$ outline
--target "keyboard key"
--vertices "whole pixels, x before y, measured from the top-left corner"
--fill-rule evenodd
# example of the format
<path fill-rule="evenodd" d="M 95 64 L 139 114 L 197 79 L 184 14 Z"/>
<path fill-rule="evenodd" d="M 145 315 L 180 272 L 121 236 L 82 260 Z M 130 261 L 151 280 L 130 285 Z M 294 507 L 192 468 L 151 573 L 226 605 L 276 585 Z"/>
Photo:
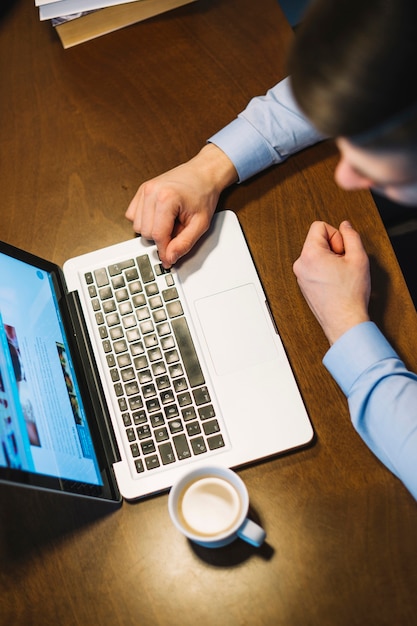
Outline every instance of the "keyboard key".
<path fill-rule="evenodd" d="M 153 363 L 152 366 L 151 365 L 154 376 L 159 376 L 165 374 L 167 370 L 166 369 L 165 363 L 162 361 L 157 362 L 159 363 Z"/>
<path fill-rule="evenodd" d="M 132 413 L 132 417 L 133 421 L 136 426 L 143 424 L 147 422 L 147 417 L 146 412 L 142 409 L 143 410 L 136 411 Z"/>
<path fill-rule="evenodd" d="M 125 329 L 129 329 L 133 327 L 136 327 L 136 319 L 134 315 L 126 315 L 126 316 L 122 318 L 123 326 Z"/>
<path fill-rule="evenodd" d="M 188 421 L 195 420 L 197 416 L 196 413 L 195 409 L 192 405 L 191 407 L 186 408 L 181 411 L 184 421 Z"/>
<path fill-rule="evenodd" d="M 147 456 L 145 459 L 146 466 L 148 470 L 151 470 L 156 468 L 160 466 L 160 463 L 157 455 L 153 455 L 151 456 Z"/>
<path fill-rule="evenodd" d="M 140 333 L 138 329 L 137 328 L 133 328 L 126 331 L 126 337 L 129 343 L 132 343 L 138 341 L 140 338 Z"/>
<path fill-rule="evenodd" d="M 193 390 L 193 393 L 196 404 L 199 406 L 203 404 L 209 403 L 211 400 L 207 387 L 204 387 L 206 386 Z"/>
<path fill-rule="evenodd" d="M 188 386 L 187 382 L 185 378 L 180 378 L 173 381 L 173 385 L 176 392 L 177 393 L 179 393 L 183 391 L 188 389 Z"/>
<path fill-rule="evenodd" d="M 125 281 L 122 275 L 117 276 L 113 277 L 111 283 L 114 289 L 117 289 L 125 286 Z"/>
<path fill-rule="evenodd" d="M 142 453 L 145 455 L 153 453 L 156 451 L 155 445 L 153 441 L 151 440 L 141 443 L 141 445 Z"/>
<path fill-rule="evenodd" d="M 204 433 L 207 435 L 211 435 L 216 433 L 220 431 L 220 428 L 217 420 L 213 420 L 209 422 L 205 422 L 203 425 Z"/>
<path fill-rule="evenodd" d="M 136 370 L 141 370 L 147 368 L 149 364 L 148 363 L 147 357 L 144 355 L 134 358 L 133 362 Z"/>
<path fill-rule="evenodd" d="M 96 283 L 98 287 L 102 287 L 109 284 L 109 281 L 106 270 L 105 268 L 101 268 L 94 271 L 94 275 Z"/>
<path fill-rule="evenodd" d="M 124 338 L 124 335 L 123 330 L 121 326 L 115 326 L 117 327 L 112 327 L 110 330 L 110 334 L 111 338 L 113 341 Z"/>
<path fill-rule="evenodd" d="M 173 437 L 174 444 L 177 454 L 179 460 L 184 460 L 182 459 L 190 458 L 191 453 L 185 434 L 180 434 Z"/>
<path fill-rule="evenodd" d="M 124 392 L 123 391 L 123 387 L 121 383 L 116 383 L 114 386 L 114 390 L 117 397 L 118 397 L 122 396 Z"/>
<path fill-rule="evenodd" d="M 146 305 L 146 299 L 144 295 L 142 294 L 138 294 L 132 298 L 132 302 L 135 308 L 140 308 Z"/>
<path fill-rule="evenodd" d="M 118 314 L 116 313 L 112 313 L 108 315 L 106 315 L 106 322 L 108 327 L 114 326 L 120 324 L 120 319 Z"/>
<path fill-rule="evenodd" d="M 184 312 L 181 304 L 179 301 L 175 301 L 167 304 L 167 309 L 169 317 L 172 318 L 177 317 L 183 315 Z"/>
<path fill-rule="evenodd" d="M 131 365 L 131 360 L 130 356 L 127 352 L 117 356 L 117 362 L 120 368 L 122 368 Z"/>
<path fill-rule="evenodd" d="M 149 299 L 150 308 L 153 310 L 158 309 L 163 306 L 163 303 L 161 297 L 158 295 L 156 295 Z"/>
<path fill-rule="evenodd" d="M 139 441 L 140 440 L 148 439 L 151 435 L 151 430 L 149 425 L 148 424 L 144 424 L 140 426 L 139 425 L 136 430 Z"/>
<path fill-rule="evenodd" d="M 196 387 L 205 383 L 205 381 L 194 345 L 186 319 L 183 317 L 172 319 L 172 326 L 188 377 L 191 387 Z"/>
<path fill-rule="evenodd" d="M 132 259 L 127 259 L 125 260 L 120 262 L 109 266 L 108 269 L 111 276 L 114 276 L 121 273 L 124 269 L 134 266 L 134 260 Z"/>
<path fill-rule="evenodd" d="M 153 296 L 154 296 L 159 293 L 159 291 L 157 283 L 152 283 L 145 286 L 146 295 L 150 298 Z"/>
<path fill-rule="evenodd" d="M 121 303 L 129 299 L 129 294 L 126 288 L 122 288 L 122 289 L 117 290 L 115 296 L 118 303 Z"/>
<path fill-rule="evenodd" d="M 151 372 L 149 369 L 144 369 L 146 370 L 141 370 L 137 375 L 139 381 L 141 385 L 143 385 L 147 383 L 152 381 L 152 377 Z"/>
<path fill-rule="evenodd" d="M 136 437 L 135 432 L 133 428 L 127 428 L 126 430 L 126 434 L 129 442 L 135 441 Z"/>
<path fill-rule="evenodd" d="M 112 313 L 112 312 L 116 311 L 116 305 L 114 301 L 115 300 L 110 300 L 103 302 L 103 312 L 106 314 Z"/>
<path fill-rule="evenodd" d="M 121 340 L 115 341 L 113 344 L 113 348 L 116 354 L 122 353 L 127 351 L 127 344 L 125 340 L 123 339 Z"/>
<path fill-rule="evenodd" d="M 169 424 L 170 432 L 173 434 L 180 432 L 182 432 L 184 429 L 181 420 L 173 420 L 169 422 Z"/>
<path fill-rule="evenodd" d="M 123 413 L 122 416 L 123 421 L 125 426 L 127 427 L 131 425 L 132 423 L 132 421 L 129 413 Z"/>
<path fill-rule="evenodd" d="M 140 355 L 144 353 L 144 347 L 142 343 L 140 342 L 136 342 L 130 346 L 130 351 L 133 357 L 134 356 Z"/>
<path fill-rule="evenodd" d="M 208 406 L 200 407 L 198 408 L 198 412 L 201 420 L 203 421 L 215 417 L 215 413 L 214 409 L 212 405 L 206 405 Z"/>
<path fill-rule="evenodd" d="M 127 396 L 132 396 L 139 393 L 139 386 L 137 382 L 133 381 L 134 382 L 127 383 L 125 386 L 125 392 Z"/>
<path fill-rule="evenodd" d="M 146 407 L 149 413 L 155 412 L 156 411 L 160 411 L 161 407 L 158 398 L 153 398 L 146 401 Z"/>
<path fill-rule="evenodd" d="M 168 390 L 163 391 L 160 395 L 162 403 L 164 404 L 168 404 L 173 402 L 175 397 L 173 392 L 172 389 L 168 389 Z"/>
<path fill-rule="evenodd" d="M 175 343 L 174 339 L 171 334 L 170 336 L 166 336 L 161 338 L 161 345 L 163 349 L 163 350 L 167 350 L 171 349 L 175 347 Z"/>
<path fill-rule="evenodd" d="M 131 411 L 136 411 L 142 408 L 143 406 L 143 402 L 141 397 L 140 396 L 136 396 L 134 397 L 130 397 L 128 400 L 129 406 Z"/>
<path fill-rule="evenodd" d="M 110 341 L 108 340 L 104 340 L 102 343 L 103 349 L 105 353 L 107 353 L 111 352 L 112 348 L 112 345 Z"/>
<path fill-rule="evenodd" d="M 108 333 L 106 327 L 104 326 L 100 326 L 98 330 L 99 330 L 99 334 L 101 339 L 104 339 L 108 337 Z"/>
<path fill-rule="evenodd" d="M 210 450 L 213 450 L 218 449 L 225 446 L 225 444 L 223 438 L 221 434 L 217 434 L 207 439 L 207 442 Z"/>
<path fill-rule="evenodd" d="M 139 456 L 140 454 L 140 452 L 139 447 L 137 443 L 134 443 L 130 445 L 131 453 L 134 458 Z"/>
<path fill-rule="evenodd" d="M 192 437 L 196 435 L 201 433 L 201 429 L 200 425 L 198 421 L 194 421 L 186 424 L 186 429 L 189 436 Z"/>
<path fill-rule="evenodd" d="M 136 281 L 130 282 L 128 286 L 129 291 L 132 295 L 139 294 L 143 289 L 141 282 L 138 280 Z"/>
<path fill-rule="evenodd" d="M 137 473 L 143 473 L 145 470 L 143 463 L 141 459 L 137 459 L 136 461 L 135 459 L 135 465 Z"/>
<path fill-rule="evenodd" d="M 178 416 L 179 415 L 179 411 L 176 405 L 174 404 L 168 406 L 164 406 L 165 416 L 166 414 L 167 419 L 171 419 Z"/>
<path fill-rule="evenodd" d="M 119 314 L 123 316 L 132 313 L 133 309 L 133 308 L 130 302 L 128 301 L 126 302 L 122 302 L 119 306 Z"/>
<path fill-rule="evenodd" d="M 179 394 L 178 394 L 177 398 L 179 406 L 182 407 L 189 405 L 193 402 L 192 401 L 190 393 L 187 391 L 188 392 L 183 392 Z"/>
<path fill-rule="evenodd" d="M 125 272 L 125 277 L 128 282 L 133 281 L 139 278 L 138 272 L 136 268 L 134 267 L 130 269 L 127 269 Z"/>
<path fill-rule="evenodd" d="M 174 452 L 172 446 L 170 442 L 166 442 L 158 446 L 158 447 L 163 465 L 166 465 L 175 462 L 175 457 Z"/>
<path fill-rule="evenodd" d="M 157 442 L 165 441 L 165 440 L 169 439 L 168 430 L 164 427 L 157 429 L 154 432 L 154 436 Z"/>
<path fill-rule="evenodd" d="M 141 387 L 142 394 L 144 398 L 148 398 L 152 397 L 156 395 L 156 389 L 153 383 L 150 383 L 145 385 Z"/>
<path fill-rule="evenodd" d="M 148 255 L 142 255 L 136 259 L 138 264 L 139 269 L 143 283 L 149 283 L 154 281 L 155 277 Z"/>
<path fill-rule="evenodd" d="M 158 341 L 156 336 L 155 334 L 151 334 L 144 337 L 144 343 L 146 348 L 148 349 L 154 347 L 158 345 Z"/>
<path fill-rule="evenodd" d="M 193 437 L 195 438 L 191 439 L 191 443 L 192 449 L 195 455 L 201 454 L 207 452 L 207 448 L 204 440 L 203 437 Z"/>
<path fill-rule="evenodd" d="M 110 286 L 105 286 L 107 287 L 100 288 L 99 291 L 99 295 L 101 300 L 106 300 L 112 297 L 113 294 Z"/>
<path fill-rule="evenodd" d="M 152 315 L 155 324 L 157 324 L 167 320 L 167 315 L 164 309 L 156 309 L 158 310 L 153 310 Z"/>
<path fill-rule="evenodd" d="M 151 423 L 154 428 L 161 426 L 166 423 L 162 414 L 163 413 L 155 413 L 157 414 L 152 414 L 150 417 Z"/>
<path fill-rule="evenodd" d="M 120 380 L 120 376 L 119 371 L 117 368 L 113 368 L 110 370 L 110 374 L 112 381 L 113 382 L 117 382 Z"/>
<path fill-rule="evenodd" d="M 168 376 L 161 376 L 156 379 L 157 386 L 160 391 L 169 387 L 170 385 L 170 380 Z"/>
<path fill-rule="evenodd" d="M 162 353 L 159 347 L 151 349 L 148 351 L 148 355 L 149 359 L 151 362 L 160 360 L 162 357 Z"/>
<path fill-rule="evenodd" d="M 168 302 L 174 300 L 178 298 L 178 293 L 176 287 L 172 287 L 162 291 L 162 295 L 164 299 L 165 302 Z"/>
<path fill-rule="evenodd" d="M 135 379 L 135 373 L 133 368 L 131 367 L 129 367 L 122 370 L 121 371 L 121 375 L 122 379 L 124 382 L 128 382 L 134 379 Z"/>

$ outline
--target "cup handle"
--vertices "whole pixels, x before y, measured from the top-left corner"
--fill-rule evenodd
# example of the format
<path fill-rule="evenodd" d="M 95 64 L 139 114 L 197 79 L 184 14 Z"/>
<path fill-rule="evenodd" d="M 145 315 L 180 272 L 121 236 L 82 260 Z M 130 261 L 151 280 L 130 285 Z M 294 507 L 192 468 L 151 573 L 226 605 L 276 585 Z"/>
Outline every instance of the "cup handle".
<path fill-rule="evenodd" d="M 263 543 L 266 537 L 266 533 L 264 529 L 257 524 L 251 520 L 247 518 L 243 524 L 236 533 L 242 539 L 255 547 L 260 547 Z"/>

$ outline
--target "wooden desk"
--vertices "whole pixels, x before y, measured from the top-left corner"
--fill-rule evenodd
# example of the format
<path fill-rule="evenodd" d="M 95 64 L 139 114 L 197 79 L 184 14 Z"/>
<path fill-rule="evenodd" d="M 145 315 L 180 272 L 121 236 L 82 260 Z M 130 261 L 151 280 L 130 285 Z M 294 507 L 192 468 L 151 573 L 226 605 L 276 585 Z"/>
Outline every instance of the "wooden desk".
<path fill-rule="evenodd" d="M 415 624 L 417 609 L 417 505 L 400 483 L 377 461 L 351 428 L 345 399 L 320 362 L 327 343 L 298 290 L 291 270 L 312 219 L 321 218 L 337 223 L 347 216 L 361 232 L 372 259 L 374 283 L 372 307 L 375 317 L 411 367 L 417 368 L 417 325 L 415 312 L 383 227 L 368 193 L 347 195 L 336 188 L 332 178 L 336 155 L 331 144 L 323 144 L 300 154 L 284 164 L 225 194 L 222 203 L 238 212 L 318 437 L 314 447 L 240 471 L 249 488 L 252 505 L 268 531 L 268 545 L 258 552 L 238 542 L 223 550 L 208 552 L 191 547 L 168 521 L 166 494 L 124 507 L 111 514 L 88 503 L 26 491 L 0 490 L 0 624 L 191 625 L 337 626 Z M 124 218 L 124 210 L 140 182 L 192 156 L 209 135 L 231 120 L 253 95 L 262 93 L 285 74 L 284 53 L 293 35 L 275 0 L 200 0 L 196 4 L 65 52 L 48 24 L 39 24 L 33 2 L 24 1 L 0 30 L 1 91 L 1 238 L 61 264 L 69 256 L 131 237 L 131 226 Z"/>

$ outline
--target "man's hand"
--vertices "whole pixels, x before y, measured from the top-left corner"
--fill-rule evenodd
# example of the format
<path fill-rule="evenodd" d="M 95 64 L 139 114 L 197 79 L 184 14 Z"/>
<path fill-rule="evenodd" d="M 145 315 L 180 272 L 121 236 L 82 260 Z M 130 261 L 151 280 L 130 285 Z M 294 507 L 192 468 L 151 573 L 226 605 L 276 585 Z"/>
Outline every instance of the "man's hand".
<path fill-rule="evenodd" d="M 301 291 L 329 341 L 331 345 L 345 332 L 359 323 L 369 320 L 368 307 L 371 287 L 368 257 L 364 249 L 359 235 L 346 220 L 340 226 L 339 230 L 323 222 L 314 222 L 310 228 L 300 256 L 294 264 L 293 268 Z"/>
<path fill-rule="evenodd" d="M 141 185 L 126 212 L 126 217 L 133 222 L 133 227 L 136 232 L 156 243 L 161 261 L 164 267 L 168 268 L 189 251 L 209 226 L 220 196 L 223 189 L 237 180 L 237 173 L 230 159 L 218 148 L 212 144 L 208 144 L 191 160 Z"/>

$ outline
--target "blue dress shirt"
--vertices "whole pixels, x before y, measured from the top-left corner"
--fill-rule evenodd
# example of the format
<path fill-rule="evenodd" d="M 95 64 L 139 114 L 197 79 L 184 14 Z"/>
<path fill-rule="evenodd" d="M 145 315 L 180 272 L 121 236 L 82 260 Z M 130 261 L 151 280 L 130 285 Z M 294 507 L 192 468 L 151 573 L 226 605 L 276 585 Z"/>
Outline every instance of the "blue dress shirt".
<path fill-rule="evenodd" d="M 264 95 L 252 99 L 245 110 L 227 126 L 210 138 L 209 142 L 213 143 L 223 150 L 233 163 L 238 173 L 240 183 L 272 165 L 282 162 L 292 154 L 325 138 L 315 130 L 299 109 L 292 94 L 289 78 L 286 78 L 271 89 Z"/>
<path fill-rule="evenodd" d="M 347 397 L 352 421 L 356 430 L 375 454 L 404 484 L 417 500 L 417 376 L 409 371 L 373 322 L 367 322 L 351 328 L 331 347 L 325 356 L 323 362 Z M 294 153 L 323 139 L 303 115 L 296 104 L 292 95 L 288 77 L 262 96 L 252 99 L 245 110 L 233 121 L 209 140 L 223 150 L 234 164 L 241 182 L 272 165 L 281 162 Z"/>

